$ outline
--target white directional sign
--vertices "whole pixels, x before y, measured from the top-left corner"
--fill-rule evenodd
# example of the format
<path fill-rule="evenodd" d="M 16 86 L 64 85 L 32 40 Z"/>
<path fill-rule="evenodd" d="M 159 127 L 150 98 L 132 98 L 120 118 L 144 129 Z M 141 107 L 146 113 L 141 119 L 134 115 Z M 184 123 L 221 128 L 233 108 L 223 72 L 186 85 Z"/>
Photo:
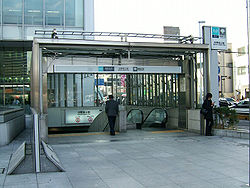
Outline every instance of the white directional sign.
<path fill-rule="evenodd" d="M 97 116 L 103 111 L 99 109 L 95 110 L 77 110 L 69 109 L 65 111 L 65 123 L 68 124 L 87 124 L 92 123 Z"/>
<path fill-rule="evenodd" d="M 227 35 L 226 28 L 224 27 L 211 27 L 211 48 L 215 50 L 226 50 L 227 48 Z"/>
<path fill-rule="evenodd" d="M 181 67 L 179 66 L 124 66 L 120 65 L 112 66 L 96 66 L 76 65 L 54 65 L 54 73 L 103 73 L 101 74 L 110 73 L 124 73 L 122 74 L 129 73 L 181 73 Z"/>

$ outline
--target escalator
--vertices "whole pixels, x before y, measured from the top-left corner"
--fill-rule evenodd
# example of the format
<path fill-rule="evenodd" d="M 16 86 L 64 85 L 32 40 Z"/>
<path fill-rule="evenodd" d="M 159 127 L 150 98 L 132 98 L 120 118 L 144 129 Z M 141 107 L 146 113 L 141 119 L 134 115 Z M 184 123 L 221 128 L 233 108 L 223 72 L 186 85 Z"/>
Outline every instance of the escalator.
<path fill-rule="evenodd" d="M 167 128 L 168 114 L 166 109 L 160 108 L 153 108 L 148 114 L 144 113 L 143 112 L 142 110 L 138 109 L 134 109 L 130 110 L 127 116 L 127 129 L 150 129 L 148 128 L 156 129 L 160 128 L 161 129 L 165 129 Z"/>

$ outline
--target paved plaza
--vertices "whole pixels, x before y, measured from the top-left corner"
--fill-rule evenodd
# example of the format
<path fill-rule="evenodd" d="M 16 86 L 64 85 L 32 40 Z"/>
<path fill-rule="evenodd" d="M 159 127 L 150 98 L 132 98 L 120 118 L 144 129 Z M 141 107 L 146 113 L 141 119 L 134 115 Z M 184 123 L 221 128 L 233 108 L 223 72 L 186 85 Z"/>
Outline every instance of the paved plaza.
<path fill-rule="evenodd" d="M 23 141 L 29 137 L 27 131 L 24 132 L 10 144 L 6 146 L 0 147 L 0 169 L 5 168 L 4 174 L 0 174 L 0 187 L 9 188 L 78 188 L 215 188 L 219 187 L 232 188 L 238 188 L 245 187 L 249 180 L 249 140 L 225 137 L 219 137 L 215 136 L 207 137 L 196 134 L 183 131 L 161 131 L 139 130 L 130 130 L 126 133 L 122 133 L 112 136 L 103 133 L 87 134 L 82 133 L 63 135 L 50 135 L 49 140 L 49 144 L 53 147 L 67 172 L 56 172 L 32 174 L 6 175 L 6 170 L 8 166 L 10 155 Z"/>

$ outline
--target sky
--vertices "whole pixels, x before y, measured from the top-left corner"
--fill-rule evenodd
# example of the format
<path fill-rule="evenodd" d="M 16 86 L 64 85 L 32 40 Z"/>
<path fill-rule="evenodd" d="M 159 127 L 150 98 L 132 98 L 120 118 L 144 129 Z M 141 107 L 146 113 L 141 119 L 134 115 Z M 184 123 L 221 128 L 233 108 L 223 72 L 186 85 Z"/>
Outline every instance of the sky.
<path fill-rule="evenodd" d="M 227 40 L 229 43 L 233 43 L 233 48 L 237 48 L 247 44 L 247 21 L 246 0 L 95 0 L 95 31 L 118 32 L 129 32 L 144 33 L 163 34 L 163 26 L 169 26 L 180 27 L 180 35 L 185 36 L 191 35 L 199 37 L 199 26 L 198 21 L 205 21 L 205 26 L 212 26 L 227 27 Z"/>

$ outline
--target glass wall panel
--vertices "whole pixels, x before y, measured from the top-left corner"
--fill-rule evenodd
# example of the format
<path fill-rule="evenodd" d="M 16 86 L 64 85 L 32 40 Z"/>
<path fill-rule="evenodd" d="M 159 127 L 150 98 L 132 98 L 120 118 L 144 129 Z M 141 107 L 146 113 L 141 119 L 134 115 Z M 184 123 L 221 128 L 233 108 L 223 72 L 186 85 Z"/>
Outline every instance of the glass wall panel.
<path fill-rule="evenodd" d="M 127 119 L 127 123 L 129 124 L 133 124 L 140 123 L 140 125 L 143 121 L 143 114 L 141 110 L 139 110 L 135 109 L 137 110 L 131 110 L 128 114 Z"/>
<path fill-rule="evenodd" d="M 204 71 L 204 54 L 200 53 L 196 55 L 198 56 L 197 57 L 196 61 L 198 62 L 197 65 L 197 107 L 201 107 L 202 103 L 203 103 L 204 91 L 204 84 L 203 86 L 204 79 L 203 75 Z"/>
<path fill-rule="evenodd" d="M 126 93 L 127 99 L 127 104 L 130 105 L 156 106 L 162 106 L 175 107 L 179 105 L 179 98 L 178 79 L 178 75 L 176 74 L 127 74 L 126 85 L 127 95 Z"/>
<path fill-rule="evenodd" d="M 48 25 L 62 26 L 64 22 L 64 0 L 45 0 L 45 24 Z"/>
<path fill-rule="evenodd" d="M 26 113 L 29 113 L 28 108 L 27 108 L 30 102 L 30 79 L 29 77 L 30 67 L 28 66 L 30 59 L 28 55 L 29 53 L 23 49 L 17 49 L 4 49 L 0 50 L 0 89 L 0 106 L 23 107 Z"/>
<path fill-rule="evenodd" d="M 79 27 L 83 27 L 84 21 L 84 10 L 83 6 L 84 8 L 83 2 L 85 1 L 81 0 L 74 0 L 75 2 L 75 25 L 73 26 Z M 71 0 L 67 0 L 65 1 L 70 1 L 71 3 Z M 67 12 L 66 10 L 66 14 L 67 16 Z"/>
<path fill-rule="evenodd" d="M 121 104 L 141 106 L 151 106 L 176 107 L 180 105 L 180 84 L 178 83 L 179 75 L 175 74 L 128 74 L 124 75 L 118 74 L 48 74 L 48 95 L 49 107 L 70 107 L 93 106 L 102 106 L 106 101 L 109 95 L 113 95 L 115 99 Z"/>
<path fill-rule="evenodd" d="M 43 23 L 43 1 L 41 0 L 40 1 L 34 0 L 25 0 L 24 11 L 24 20 L 25 24 L 36 25 L 42 25 Z"/>
<path fill-rule="evenodd" d="M 65 15 L 66 26 L 75 26 L 75 19 L 76 17 L 75 12 L 76 14 L 75 9 L 75 0 L 66 0 Z"/>
<path fill-rule="evenodd" d="M 144 127 L 152 127 L 157 125 L 155 124 L 160 124 L 157 126 L 161 125 L 161 127 L 165 127 L 165 125 L 167 118 L 167 114 L 165 110 L 163 109 L 154 109 L 145 120 L 143 124 Z"/>
<path fill-rule="evenodd" d="M 3 23 L 6 24 L 21 24 L 22 22 L 22 11 L 23 9 L 22 0 L 3 0 Z"/>

